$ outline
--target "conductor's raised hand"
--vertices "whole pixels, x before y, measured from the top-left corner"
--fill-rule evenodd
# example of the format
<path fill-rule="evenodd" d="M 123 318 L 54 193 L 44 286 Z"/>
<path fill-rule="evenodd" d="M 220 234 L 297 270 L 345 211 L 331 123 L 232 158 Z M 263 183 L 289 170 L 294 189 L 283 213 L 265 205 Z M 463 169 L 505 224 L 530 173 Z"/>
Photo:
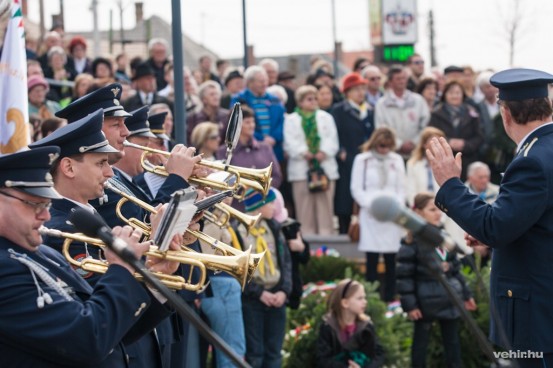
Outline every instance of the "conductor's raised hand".
<path fill-rule="evenodd" d="M 432 170 L 435 179 L 438 185 L 441 186 L 448 180 L 455 177 L 459 178 L 462 170 L 462 162 L 461 153 L 459 152 L 454 156 L 451 148 L 444 137 L 434 138 L 430 140 L 428 148 L 426 150 L 426 154 Z"/>

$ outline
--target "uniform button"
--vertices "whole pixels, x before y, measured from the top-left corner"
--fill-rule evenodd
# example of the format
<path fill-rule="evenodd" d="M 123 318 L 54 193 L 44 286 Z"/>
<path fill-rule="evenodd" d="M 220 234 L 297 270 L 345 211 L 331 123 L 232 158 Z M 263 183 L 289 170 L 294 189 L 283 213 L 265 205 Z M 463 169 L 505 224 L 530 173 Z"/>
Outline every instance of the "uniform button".
<path fill-rule="evenodd" d="M 508 290 L 507 293 L 508 297 L 511 298 L 513 294 L 511 290 Z"/>
<path fill-rule="evenodd" d="M 134 316 L 137 317 L 147 305 L 144 301 L 143 303 L 141 303 L 139 307 L 135 313 Z"/>

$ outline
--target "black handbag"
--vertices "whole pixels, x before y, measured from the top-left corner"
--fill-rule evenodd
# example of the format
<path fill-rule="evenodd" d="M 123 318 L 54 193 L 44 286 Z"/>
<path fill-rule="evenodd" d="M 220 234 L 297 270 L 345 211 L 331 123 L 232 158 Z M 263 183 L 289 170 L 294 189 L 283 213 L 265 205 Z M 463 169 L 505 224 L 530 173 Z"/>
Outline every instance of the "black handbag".
<path fill-rule="evenodd" d="M 310 168 L 307 174 L 308 176 L 308 187 L 309 191 L 313 193 L 325 191 L 329 188 L 329 180 L 326 174 L 323 169 L 319 167 L 320 168 Z"/>

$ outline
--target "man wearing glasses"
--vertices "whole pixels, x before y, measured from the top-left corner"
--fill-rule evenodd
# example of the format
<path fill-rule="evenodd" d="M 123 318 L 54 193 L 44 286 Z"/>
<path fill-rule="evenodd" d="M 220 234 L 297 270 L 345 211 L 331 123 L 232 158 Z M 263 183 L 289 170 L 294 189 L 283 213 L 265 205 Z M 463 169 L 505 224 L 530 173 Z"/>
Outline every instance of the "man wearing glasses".
<path fill-rule="evenodd" d="M 107 249 L 104 256 L 110 265 L 106 273 L 102 276 L 94 289 L 72 270 L 66 260 L 56 251 L 43 245 L 39 229 L 50 217 L 49 211 L 51 200 L 61 198 L 53 187 L 52 177 L 49 172 L 52 163 L 60 153 L 59 147 L 48 146 L 0 157 L 0 299 L 2 303 L 0 310 L 0 367 L 38 366 L 48 368 L 64 366 L 95 367 L 127 367 L 122 341 L 132 342 L 154 327 L 169 311 L 146 291 L 144 287 L 132 276 L 132 268 Z M 125 241 L 137 256 L 141 256 L 149 247 L 149 243 L 137 243 L 141 233 L 128 227 L 122 228 L 113 228 L 113 234 Z"/>
<path fill-rule="evenodd" d="M 415 91 L 418 84 L 421 78 L 424 73 L 424 69 L 425 63 L 423 58 L 419 54 L 415 53 L 408 58 L 407 62 L 409 77 L 407 85 L 407 89 L 411 91 Z"/>
<path fill-rule="evenodd" d="M 368 81 L 367 86 L 366 100 L 373 110 L 374 109 L 378 101 L 383 95 L 381 87 L 382 74 L 379 68 L 373 65 L 369 65 L 364 68 L 361 72 L 362 77 Z"/>

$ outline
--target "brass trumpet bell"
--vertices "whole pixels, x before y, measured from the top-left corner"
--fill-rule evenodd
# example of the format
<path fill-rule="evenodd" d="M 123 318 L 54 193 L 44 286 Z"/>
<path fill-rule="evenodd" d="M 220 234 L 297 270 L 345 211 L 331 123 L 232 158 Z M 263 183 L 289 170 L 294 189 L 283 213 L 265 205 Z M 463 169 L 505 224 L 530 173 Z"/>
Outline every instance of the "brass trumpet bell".
<path fill-rule="evenodd" d="M 224 203 L 217 203 L 214 207 L 222 213 L 218 216 L 213 213 L 208 211 L 204 212 L 204 217 L 216 225 L 220 227 L 224 227 L 229 224 L 230 219 L 234 217 L 244 225 L 248 231 L 252 227 L 256 225 L 260 218 L 261 214 L 255 216 L 246 214 Z"/>

